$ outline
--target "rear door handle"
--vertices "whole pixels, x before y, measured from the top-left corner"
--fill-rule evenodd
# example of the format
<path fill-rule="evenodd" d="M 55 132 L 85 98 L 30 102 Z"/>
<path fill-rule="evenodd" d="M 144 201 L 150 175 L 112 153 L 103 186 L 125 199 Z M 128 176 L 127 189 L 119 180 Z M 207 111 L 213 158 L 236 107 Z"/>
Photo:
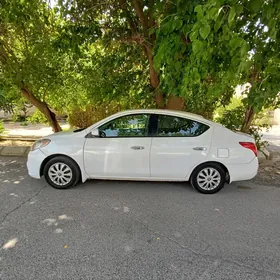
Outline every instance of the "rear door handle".
<path fill-rule="evenodd" d="M 144 148 L 144 146 L 132 146 L 131 149 L 136 150 L 143 150 Z"/>
<path fill-rule="evenodd" d="M 204 151 L 208 149 L 205 147 L 194 147 L 193 150 L 202 151 Z"/>

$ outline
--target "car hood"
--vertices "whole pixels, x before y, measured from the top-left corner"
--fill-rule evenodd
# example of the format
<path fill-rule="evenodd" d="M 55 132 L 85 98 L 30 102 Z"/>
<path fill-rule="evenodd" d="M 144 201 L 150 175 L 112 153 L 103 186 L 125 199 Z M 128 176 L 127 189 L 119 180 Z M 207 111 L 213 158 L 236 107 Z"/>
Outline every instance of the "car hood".
<path fill-rule="evenodd" d="M 86 133 L 86 130 L 69 130 L 67 131 L 63 131 L 51 134 L 43 138 L 46 138 L 53 139 L 58 138 L 71 136 L 78 135 L 81 133 L 84 134 Z"/>

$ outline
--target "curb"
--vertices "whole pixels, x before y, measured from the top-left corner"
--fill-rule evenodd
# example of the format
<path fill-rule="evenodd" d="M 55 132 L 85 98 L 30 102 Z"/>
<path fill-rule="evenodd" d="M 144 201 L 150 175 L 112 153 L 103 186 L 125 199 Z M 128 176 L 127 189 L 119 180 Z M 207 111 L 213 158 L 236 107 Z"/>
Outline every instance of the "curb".
<path fill-rule="evenodd" d="M 10 135 L 9 136 L 3 135 L 1 133 L 0 138 L 1 140 L 5 140 L 18 141 L 25 141 L 32 142 L 40 139 L 43 137 L 33 137 L 35 136 L 27 137 L 24 136 Z"/>
<path fill-rule="evenodd" d="M 272 152 L 269 151 L 265 148 L 264 147 L 261 151 L 264 155 L 266 159 L 271 160 L 272 160 L 273 157 Z"/>
<path fill-rule="evenodd" d="M 30 150 L 30 146 L 0 146 L 0 156 L 27 156 Z"/>
<path fill-rule="evenodd" d="M 258 159 L 259 163 L 261 163 L 267 160 L 267 159 L 264 153 L 260 150 L 258 150 Z"/>

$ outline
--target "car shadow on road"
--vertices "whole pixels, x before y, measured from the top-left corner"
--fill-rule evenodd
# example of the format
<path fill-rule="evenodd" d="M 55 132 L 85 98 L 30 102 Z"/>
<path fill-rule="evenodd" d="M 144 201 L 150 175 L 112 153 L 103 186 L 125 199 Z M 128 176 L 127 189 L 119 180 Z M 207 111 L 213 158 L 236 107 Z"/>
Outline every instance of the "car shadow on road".
<path fill-rule="evenodd" d="M 80 183 L 70 189 L 75 190 L 90 190 L 92 187 L 96 190 L 110 190 L 114 189 L 115 190 L 119 189 L 131 191 L 133 190 L 137 191 L 142 190 L 141 191 L 172 191 L 172 192 L 176 191 L 181 192 L 183 191 L 187 193 L 196 193 L 199 195 L 204 195 L 195 190 L 189 182 L 175 182 L 171 181 L 167 182 L 163 181 L 140 181 L 118 180 L 102 180 L 92 179 L 87 181 L 84 183 Z M 240 190 L 247 190 L 247 191 L 252 189 L 252 187 L 246 185 L 239 182 L 239 184 L 236 183 L 226 184 L 222 190 L 215 194 L 225 194 L 234 193 Z"/>
<path fill-rule="evenodd" d="M 190 183 L 186 182 L 178 182 L 156 181 L 144 181 L 122 180 L 107 180 L 91 179 L 84 182 L 86 183 L 81 183 L 77 184 L 74 188 L 79 188 L 79 189 L 95 187 L 97 188 L 101 187 L 104 188 L 109 187 L 109 188 L 113 187 L 118 188 L 127 188 L 131 189 L 135 188 L 150 189 L 152 188 L 157 189 L 164 189 L 175 188 L 182 189 L 182 188 L 186 189 L 190 191 L 194 190 Z"/>

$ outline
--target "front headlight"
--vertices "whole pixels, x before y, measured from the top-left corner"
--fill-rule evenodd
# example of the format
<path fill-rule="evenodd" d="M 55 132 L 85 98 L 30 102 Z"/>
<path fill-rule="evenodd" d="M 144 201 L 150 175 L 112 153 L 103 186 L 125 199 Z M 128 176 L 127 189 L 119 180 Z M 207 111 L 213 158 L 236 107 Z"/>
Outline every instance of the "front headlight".
<path fill-rule="evenodd" d="M 33 151 L 37 149 L 42 148 L 48 145 L 51 141 L 50 139 L 41 139 L 35 142 L 34 143 L 31 148 L 31 151 Z"/>

